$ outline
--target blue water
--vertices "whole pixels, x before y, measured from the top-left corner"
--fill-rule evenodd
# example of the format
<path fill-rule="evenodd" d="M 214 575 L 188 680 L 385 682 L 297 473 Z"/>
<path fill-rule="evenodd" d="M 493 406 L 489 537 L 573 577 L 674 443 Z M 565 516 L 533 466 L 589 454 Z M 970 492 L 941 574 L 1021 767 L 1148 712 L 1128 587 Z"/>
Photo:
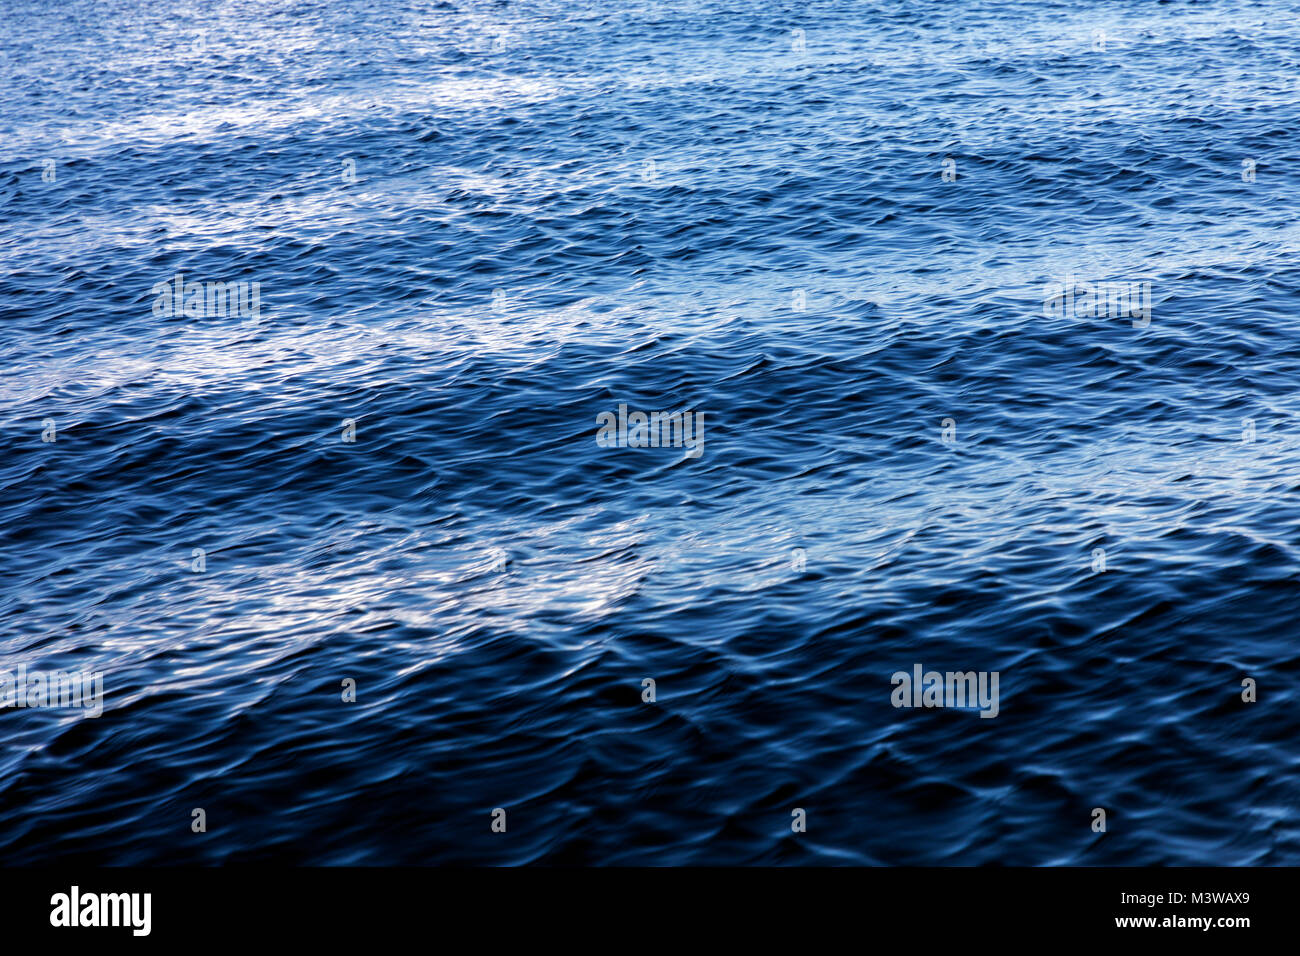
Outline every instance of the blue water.
<path fill-rule="evenodd" d="M 103 673 L 103 716 L 52 708 L 0 710 L 0 855 L 7 863 L 898 864 L 1300 864 L 1300 350 L 1299 181 L 1300 3 L 668 1 L 86 3 L 3 2 L 0 85 L 0 667 Z M 916 666 L 1000 673 L 1000 712 L 892 707 L 891 674 Z M 1045 313 L 1045 284 L 1066 277 L 1150 282 L 1150 321 Z M 701 448 L 600 448 L 595 420 L 619 408 L 703 413 Z M 178 273 L 204 282 L 259 282 L 259 315 L 156 314 L 157 286 Z"/>

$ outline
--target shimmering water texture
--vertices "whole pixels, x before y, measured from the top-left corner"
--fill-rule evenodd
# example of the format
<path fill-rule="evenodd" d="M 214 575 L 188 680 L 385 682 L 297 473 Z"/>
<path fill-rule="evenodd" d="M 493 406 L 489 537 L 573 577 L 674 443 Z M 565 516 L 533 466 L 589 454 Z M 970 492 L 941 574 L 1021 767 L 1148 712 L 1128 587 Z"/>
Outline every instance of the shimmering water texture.
<path fill-rule="evenodd" d="M 1000 2 L 445 2 L 1 3 L 0 178 L 0 667 L 102 673 L 103 715 L 42 707 L 0 710 L 0 851 L 5 862 L 415 864 L 1299 864 L 1300 330 L 1296 320 L 1300 2 Z M 893 707 L 891 674 L 923 670 L 999 673 L 1000 709 Z M 698 446 L 597 442 L 599 415 L 691 411 Z M 1046 290 L 1067 281 L 1147 288 L 1149 312 L 1067 309 Z M 231 283 L 228 309 L 165 290 L 188 282 Z"/>

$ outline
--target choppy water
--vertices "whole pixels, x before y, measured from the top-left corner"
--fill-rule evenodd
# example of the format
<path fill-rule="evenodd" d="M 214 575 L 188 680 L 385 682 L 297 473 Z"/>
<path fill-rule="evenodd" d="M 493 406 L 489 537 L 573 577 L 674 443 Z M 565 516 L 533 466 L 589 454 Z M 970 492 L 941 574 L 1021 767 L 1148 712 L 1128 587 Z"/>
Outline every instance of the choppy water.
<path fill-rule="evenodd" d="M 5 1 L 0 80 L 0 496 L 1 664 L 104 673 L 104 715 L 44 709 L 0 711 L 0 852 L 6 862 L 615 863 L 1300 863 L 1297 605 L 1300 601 L 1300 230 L 1295 222 L 1300 97 L 1300 4 L 1293 2 L 571 2 L 51 4 Z M 891 707 L 891 676 L 914 667 L 1000 673 L 1000 713 Z M 1044 314 L 1044 284 L 1065 277 L 1150 281 L 1150 322 Z M 704 413 L 702 452 L 598 447 L 596 417 L 618 408 Z M 188 279 L 260 282 L 260 318 L 155 314 L 155 283 Z M 507 833 L 490 832 L 492 809 L 508 811 Z"/>

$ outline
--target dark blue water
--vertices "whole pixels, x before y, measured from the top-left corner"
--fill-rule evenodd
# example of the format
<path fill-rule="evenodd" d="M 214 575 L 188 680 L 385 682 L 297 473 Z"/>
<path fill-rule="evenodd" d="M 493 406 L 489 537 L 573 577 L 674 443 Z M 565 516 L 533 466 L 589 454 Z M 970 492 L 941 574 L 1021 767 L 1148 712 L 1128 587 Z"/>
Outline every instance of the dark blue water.
<path fill-rule="evenodd" d="M 4 2 L 0 44 L 0 667 L 103 673 L 103 710 L 0 709 L 0 852 L 7 863 L 297 863 L 1300 864 L 1300 294 L 1299 6 L 1297 2 L 594 2 Z M 892 673 L 923 669 L 1000 673 L 1000 712 L 891 706 Z M 619 408 L 703 413 L 699 450 L 600 447 L 595 422 Z M 1046 283 L 1149 281 L 1149 319 L 1047 314 Z M 180 272 L 190 281 L 259 283 L 258 316 L 168 310 L 154 288 Z"/>

